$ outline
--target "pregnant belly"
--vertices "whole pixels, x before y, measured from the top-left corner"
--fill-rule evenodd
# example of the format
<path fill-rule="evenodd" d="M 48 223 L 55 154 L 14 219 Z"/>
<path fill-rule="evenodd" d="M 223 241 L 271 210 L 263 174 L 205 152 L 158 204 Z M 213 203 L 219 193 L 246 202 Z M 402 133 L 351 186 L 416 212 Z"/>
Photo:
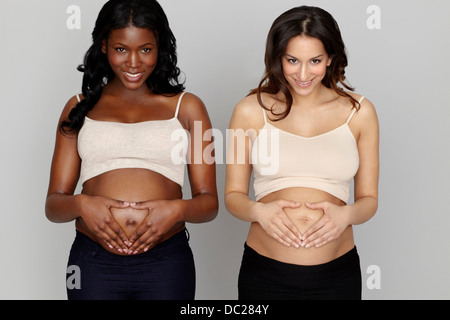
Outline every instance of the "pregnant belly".
<path fill-rule="evenodd" d="M 143 210 L 139 210 L 132 208 L 127 208 L 121 209 L 111 208 L 110 210 L 113 217 L 116 221 L 121 227 L 126 234 L 129 239 L 136 230 L 143 222 L 149 213 L 148 209 Z"/>
<path fill-rule="evenodd" d="M 285 246 L 267 234 L 261 226 L 257 223 L 252 223 L 248 237 L 247 244 L 259 253 L 265 256 L 282 262 L 303 265 L 314 265 L 328 262 L 346 253 L 354 247 L 352 227 L 350 225 L 339 238 L 321 247 L 317 248 L 313 247 L 309 248 L 302 247 L 298 248 Z M 302 204 L 300 208 L 285 208 L 286 214 L 302 234 L 304 233 L 321 218 L 325 213 L 321 210 L 312 210 L 306 207 L 305 203 L 313 203 L 323 201 L 327 201 L 339 205 L 345 205 L 342 201 L 324 192 L 312 189 L 304 188 L 289 188 L 270 194 L 259 201 L 262 202 L 269 202 L 281 199 L 294 201 Z"/>
<path fill-rule="evenodd" d="M 112 199 L 130 202 L 141 202 L 164 199 L 166 200 L 179 199 L 182 197 L 181 188 L 178 184 L 156 173 L 149 170 L 131 168 L 133 169 L 120 169 L 107 172 L 88 181 L 83 186 L 82 193 L 92 196 L 99 196 Z M 120 226 L 129 239 L 141 225 L 149 214 L 149 209 L 141 210 L 129 207 L 127 208 L 110 208 L 111 215 Z M 101 245 L 104 249 L 115 254 L 126 255 L 126 253 L 120 253 L 115 249 L 110 249 L 103 239 L 98 239 L 93 232 L 92 233 L 82 219 L 78 219 L 76 225 L 77 229 Z M 161 238 L 160 242 L 165 240 L 177 232 L 181 230 L 183 226 L 176 226 Z"/>

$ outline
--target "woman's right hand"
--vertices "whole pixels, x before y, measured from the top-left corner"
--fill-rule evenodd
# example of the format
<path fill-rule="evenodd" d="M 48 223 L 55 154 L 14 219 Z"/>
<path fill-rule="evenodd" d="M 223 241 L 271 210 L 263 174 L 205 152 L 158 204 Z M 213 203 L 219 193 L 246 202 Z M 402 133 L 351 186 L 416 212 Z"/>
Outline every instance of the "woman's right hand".
<path fill-rule="evenodd" d="M 256 220 L 268 235 L 286 246 L 292 246 L 298 248 L 301 246 L 301 242 L 302 234 L 288 216 L 284 210 L 286 208 L 300 208 L 301 203 L 285 200 L 279 200 L 266 203 L 258 203 L 258 207 L 256 216 Z"/>
<path fill-rule="evenodd" d="M 125 233 L 121 227 L 116 221 L 112 215 L 110 209 L 115 208 L 121 209 L 129 207 L 130 203 L 98 196 L 90 196 L 82 194 L 80 201 L 80 215 L 86 225 L 99 241 L 105 242 L 109 248 L 118 250 L 121 253 L 126 253 L 128 250 L 128 239 Z"/>

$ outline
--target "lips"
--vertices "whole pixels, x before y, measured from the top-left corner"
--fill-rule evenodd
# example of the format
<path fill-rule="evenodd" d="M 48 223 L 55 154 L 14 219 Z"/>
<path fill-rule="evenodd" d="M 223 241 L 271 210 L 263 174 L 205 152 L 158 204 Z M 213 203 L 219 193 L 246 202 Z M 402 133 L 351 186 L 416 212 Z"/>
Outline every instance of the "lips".
<path fill-rule="evenodd" d="M 306 88 L 310 86 L 314 79 L 311 80 L 306 82 L 303 82 L 295 80 L 295 82 L 297 85 L 298 86 L 302 88 Z"/>
<path fill-rule="evenodd" d="M 141 79 L 144 73 L 145 72 L 137 73 L 132 73 L 124 71 L 122 71 L 122 72 L 124 76 L 127 80 L 127 81 L 132 82 L 139 82 Z"/>

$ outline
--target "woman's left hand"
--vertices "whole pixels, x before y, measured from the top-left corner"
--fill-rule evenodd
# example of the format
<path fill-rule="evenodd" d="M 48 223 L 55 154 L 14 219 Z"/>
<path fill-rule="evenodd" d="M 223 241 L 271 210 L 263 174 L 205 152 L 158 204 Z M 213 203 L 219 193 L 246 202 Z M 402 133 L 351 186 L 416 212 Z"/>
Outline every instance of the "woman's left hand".
<path fill-rule="evenodd" d="M 129 241 L 131 245 L 128 250 L 128 254 L 134 254 L 146 252 L 160 242 L 162 237 L 166 235 L 177 223 L 181 222 L 180 217 L 180 209 L 175 200 L 155 200 L 153 201 L 148 201 L 130 204 L 130 207 L 141 210 L 148 209 L 149 213 L 147 217 L 131 236 Z"/>
<path fill-rule="evenodd" d="M 310 204 L 306 202 L 305 206 L 310 209 L 315 210 L 322 210 L 324 213 L 320 219 L 303 233 L 302 242 L 302 247 L 308 248 L 313 246 L 317 248 L 339 238 L 349 224 L 348 223 L 345 206 L 340 206 L 327 202 L 319 202 Z"/>

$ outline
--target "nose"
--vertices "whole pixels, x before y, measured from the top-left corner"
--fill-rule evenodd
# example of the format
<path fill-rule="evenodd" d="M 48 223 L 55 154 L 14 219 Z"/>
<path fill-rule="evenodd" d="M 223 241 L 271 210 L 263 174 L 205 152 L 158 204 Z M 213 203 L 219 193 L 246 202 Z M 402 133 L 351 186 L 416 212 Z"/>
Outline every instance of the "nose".
<path fill-rule="evenodd" d="M 300 81 L 308 81 L 309 79 L 309 69 L 307 64 L 302 64 L 299 68 L 298 72 L 298 76 Z"/>
<path fill-rule="evenodd" d="M 130 52 L 130 54 L 128 56 L 127 63 L 128 67 L 133 68 L 139 67 L 140 63 L 140 58 L 138 53 L 136 52 Z"/>

